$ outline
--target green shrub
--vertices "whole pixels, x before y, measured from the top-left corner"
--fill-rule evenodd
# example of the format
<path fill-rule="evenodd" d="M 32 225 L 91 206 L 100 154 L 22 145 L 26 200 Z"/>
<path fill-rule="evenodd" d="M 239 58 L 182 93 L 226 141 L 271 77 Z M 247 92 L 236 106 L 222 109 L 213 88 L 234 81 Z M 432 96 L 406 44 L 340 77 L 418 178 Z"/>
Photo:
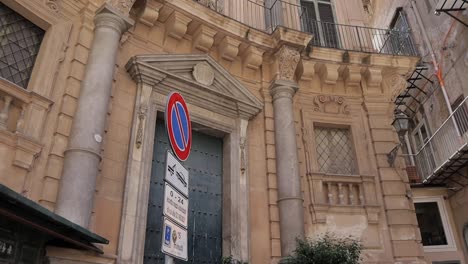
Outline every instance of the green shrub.
<path fill-rule="evenodd" d="M 362 250 L 362 246 L 359 241 L 356 240 L 351 237 L 341 238 L 335 236 L 328 233 L 318 239 L 298 240 L 297 243 L 297 247 L 291 256 L 287 257 L 280 262 L 282 264 L 355 264 L 360 263 L 360 255 Z"/>
<path fill-rule="evenodd" d="M 248 264 L 248 262 L 242 262 L 233 258 L 233 256 L 230 256 L 226 257 L 222 257 L 222 261 L 221 259 L 222 264 Z"/>

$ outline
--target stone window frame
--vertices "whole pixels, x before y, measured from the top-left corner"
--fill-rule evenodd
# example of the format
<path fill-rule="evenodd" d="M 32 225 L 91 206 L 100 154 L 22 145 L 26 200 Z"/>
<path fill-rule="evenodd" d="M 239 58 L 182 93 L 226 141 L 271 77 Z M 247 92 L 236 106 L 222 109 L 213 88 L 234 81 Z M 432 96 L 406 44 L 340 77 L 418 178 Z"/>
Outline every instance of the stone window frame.
<path fill-rule="evenodd" d="M 52 96 L 53 89 L 57 78 L 57 74 L 60 69 L 60 65 L 63 61 L 65 57 L 65 53 L 68 48 L 68 42 L 72 28 L 72 21 L 66 21 L 62 14 L 58 12 L 57 4 L 45 5 L 41 2 L 31 1 L 22 1 L 4 0 L 2 3 L 38 27 L 44 30 L 44 34 L 39 51 L 36 57 L 35 61 L 27 87 L 21 87 L 13 83 L 12 84 L 20 89 L 24 89 L 30 92 L 33 92 L 48 98 Z"/>
<path fill-rule="evenodd" d="M 137 83 L 137 93 L 133 119 L 129 154 L 126 176 L 119 242 L 118 257 L 118 263 L 143 263 L 150 179 L 155 132 L 158 113 L 163 113 L 166 103 L 167 94 L 172 90 L 171 86 L 175 85 L 182 94 L 187 102 L 190 112 L 192 127 L 201 126 L 210 130 L 209 134 L 223 135 L 223 209 L 222 250 L 223 256 L 231 255 L 237 259 L 248 261 L 250 257 L 249 232 L 249 199 L 248 180 L 249 176 L 248 155 L 246 148 L 248 120 L 262 109 L 262 103 L 257 99 L 241 84 L 208 55 L 204 54 L 180 55 L 160 55 L 134 56 L 127 64 L 127 69 Z M 185 68 L 191 71 L 194 67 L 194 61 L 207 63 L 214 68 L 217 82 L 227 86 L 238 94 L 233 96 L 220 95 L 220 91 L 206 93 L 208 85 L 201 84 L 180 73 Z M 177 74 L 169 73 L 173 63 L 178 63 Z M 204 101 L 195 99 L 201 96 L 215 97 L 217 99 Z M 238 108 L 235 112 L 230 112 L 231 103 L 235 103 Z M 226 102 L 222 105 L 215 103 L 220 101 Z M 149 65 L 152 62 L 159 66 Z"/>
<path fill-rule="evenodd" d="M 45 4 L 41 1 L 17 0 L 3 0 L 2 3 L 40 28 L 44 30 L 45 34 L 35 61 L 27 87 L 23 88 L 5 79 L 0 79 L 0 101 L 3 96 L 9 96 L 11 100 L 8 116 L 8 124 L 7 129 L 0 129 L 3 140 L 9 140 L 16 149 L 13 165 L 30 173 L 35 160 L 41 152 L 43 147 L 41 140 L 48 114 L 53 103 L 54 89 L 63 89 L 64 80 L 58 77 L 58 73 L 64 67 L 60 67 L 65 58 L 72 29 L 72 22 L 67 19 L 64 14 L 58 11 L 56 3 Z M 24 188 L 28 190 L 32 188 L 33 181 L 28 177 Z"/>
<path fill-rule="evenodd" d="M 451 224 L 452 222 L 449 216 L 447 208 L 445 204 L 444 198 L 440 196 L 424 196 L 420 197 L 416 197 L 412 199 L 414 204 L 419 203 L 432 202 L 436 202 L 438 206 L 440 216 L 441 216 L 442 223 L 447 241 L 447 245 L 435 246 L 423 246 L 423 250 L 426 252 L 438 252 L 457 251 L 457 248 L 454 236 L 453 229 Z"/>
<path fill-rule="evenodd" d="M 307 173 L 314 186 L 320 186 L 326 181 L 334 181 L 348 184 L 350 183 L 362 185 L 363 205 L 359 204 L 352 206 L 322 206 L 327 203 L 323 196 L 323 188 L 319 187 L 317 188 L 309 187 L 312 194 L 309 203 L 313 206 L 316 213 L 317 223 L 326 223 L 326 214 L 332 207 L 335 212 L 346 213 L 360 213 L 366 216 L 370 224 L 378 224 L 381 218 L 380 213 L 381 207 L 378 203 L 376 194 L 378 190 L 376 186 L 377 177 L 377 173 L 376 169 L 373 165 L 366 161 L 375 159 L 375 155 L 372 147 L 369 124 L 366 119 L 367 118 L 361 107 L 361 103 L 351 98 L 344 98 L 343 103 L 346 107 L 341 111 L 328 111 L 328 107 L 319 106 L 314 110 L 301 110 L 302 139 L 302 147 L 306 153 L 304 156 L 307 160 L 304 162 Z M 315 156 L 316 142 L 315 144 L 314 124 L 342 127 L 347 127 L 350 129 L 351 137 L 355 154 L 360 153 L 360 155 L 356 155 L 356 175 L 347 175 L 325 174 L 318 171 L 318 165 Z M 312 98 L 321 95 L 313 94 Z M 328 102 L 333 106 L 334 102 Z"/>

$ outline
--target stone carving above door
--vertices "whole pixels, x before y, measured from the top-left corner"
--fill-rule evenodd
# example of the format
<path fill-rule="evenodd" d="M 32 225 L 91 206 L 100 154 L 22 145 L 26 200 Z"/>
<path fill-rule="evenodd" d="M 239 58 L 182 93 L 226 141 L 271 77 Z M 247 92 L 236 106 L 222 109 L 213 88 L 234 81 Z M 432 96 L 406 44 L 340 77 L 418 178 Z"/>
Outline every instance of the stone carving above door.
<path fill-rule="evenodd" d="M 195 80 L 201 84 L 209 86 L 213 84 L 214 78 L 214 72 L 212 67 L 205 62 L 201 62 L 196 64 L 193 68 L 193 72 L 192 73 Z"/>
<path fill-rule="evenodd" d="M 259 113 L 263 107 L 261 101 L 257 98 L 241 83 L 236 79 L 219 64 L 207 54 L 171 55 L 159 54 L 161 55 L 142 55 L 133 57 L 127 62 L 126 69 L 135 81 L 145 83 L 149 85 L 160 94 L 166 95 L 171 91 L 180 91 L 189 104 L 196 105 L 202 108 L 231 117 L 238 118 L 238 117 L 249 120 Z"/>
<path fill-rule="evenodd" d="M 342 114 L 347 115 L 350 113 L 348 107 L 348 105 L 344 97 L 332 95 L 319 95 L 314 98 L 314 110 L 315 112 L 319 112 L 335 114 Z"/>

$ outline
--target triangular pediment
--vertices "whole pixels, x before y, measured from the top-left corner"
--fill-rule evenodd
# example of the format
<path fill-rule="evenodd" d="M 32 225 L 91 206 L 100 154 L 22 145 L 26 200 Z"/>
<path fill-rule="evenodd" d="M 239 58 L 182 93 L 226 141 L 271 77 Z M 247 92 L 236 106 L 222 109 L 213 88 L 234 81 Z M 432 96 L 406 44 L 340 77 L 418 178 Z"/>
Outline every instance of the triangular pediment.
<path fill-rule="evenodd" d="M 192 102 L 196 104 L 200 103 L 206 104 L 211 102 L 218 105 L 220 109 L 226 113 L 235 114 L 244 118 L 250 119 L 262 110 L 262 102 L 257 98 L 241 83 L 235 78 L 222 66 L 207 54 L 171 55 L 162 54 L 160 55 L 140 55 L 131 58 L 125 67 L 136 81 L 140 81 L 147 82 L 154 86 L 173 88 L 180 91 L 186 96 L 193 99 Z"/>

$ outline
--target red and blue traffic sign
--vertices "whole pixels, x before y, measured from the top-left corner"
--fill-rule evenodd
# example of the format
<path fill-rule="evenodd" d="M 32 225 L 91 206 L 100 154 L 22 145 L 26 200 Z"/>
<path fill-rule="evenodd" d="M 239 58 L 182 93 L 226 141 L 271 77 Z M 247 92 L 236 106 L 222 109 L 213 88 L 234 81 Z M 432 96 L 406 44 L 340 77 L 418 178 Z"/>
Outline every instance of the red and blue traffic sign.
<path fill-rule="evenodd" d="M 165 121 L 169 139 L 172 149 L 174 153 L 179 160 L 184 161 L 188 158 L 191 149 L 192 135 L 191 124 L 188 109 L 184 99 L 180 94 L 176 92 L 172 92 L 168 97 L 165 114 Z"/>

